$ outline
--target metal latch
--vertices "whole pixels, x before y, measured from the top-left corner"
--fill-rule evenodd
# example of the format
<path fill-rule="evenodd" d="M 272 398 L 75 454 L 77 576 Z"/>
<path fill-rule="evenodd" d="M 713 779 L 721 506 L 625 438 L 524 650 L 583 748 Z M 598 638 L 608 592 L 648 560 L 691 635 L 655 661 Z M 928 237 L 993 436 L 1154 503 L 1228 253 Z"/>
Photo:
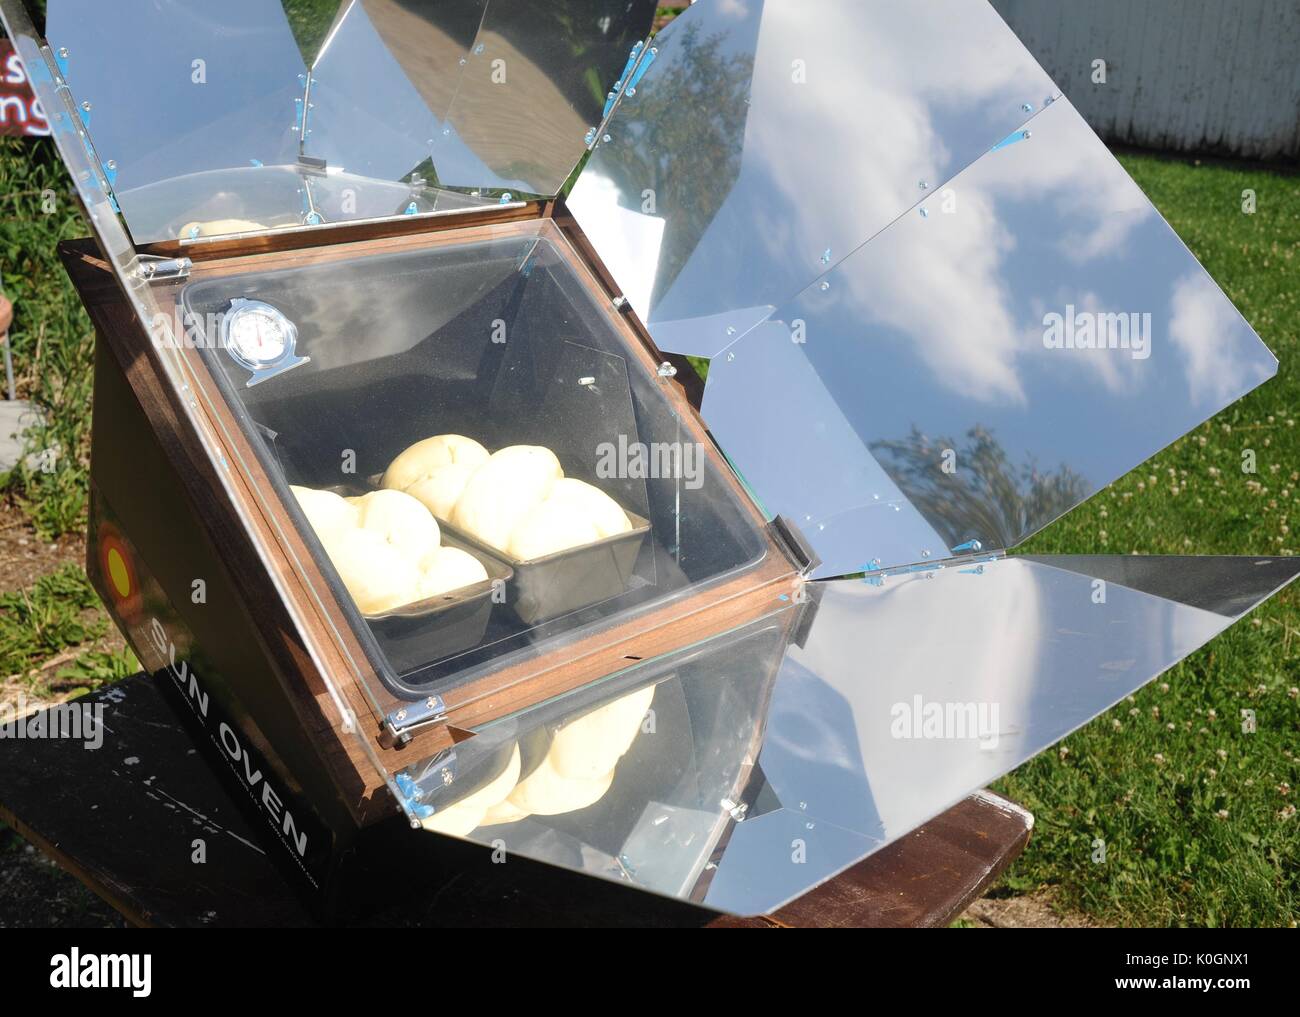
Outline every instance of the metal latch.
<path fill-rule="evenodd" d="M 447 721 L 445 705 L 441 697 L 433 695 L 420 702 L 409 704 L 387 715 L 384 724 L 384 733 L 394 747 L 408 744 L 417 730 Z"/>

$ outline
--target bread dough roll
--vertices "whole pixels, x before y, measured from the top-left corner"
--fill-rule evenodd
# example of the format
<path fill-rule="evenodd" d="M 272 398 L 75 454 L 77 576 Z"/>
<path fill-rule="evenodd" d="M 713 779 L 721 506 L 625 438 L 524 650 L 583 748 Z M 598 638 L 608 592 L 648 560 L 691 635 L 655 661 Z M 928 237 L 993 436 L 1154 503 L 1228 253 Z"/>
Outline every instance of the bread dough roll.
<path fill-rule="evenodd" d="M 372 530 L 354 528 L 341 531 L 322 542 L 343 583 L 363 614 L 372 615 L 386 612 L 417 599 L 420 574 L 413 559 L 405 555 Z"/>
<path fill-rule="evenodd" d="M 440 547 L 426 555 L 419 563 L 421 572 L 418 584 L 418 599 L 426 599 L 435 597 L 488 580 L 487 570 L 477 558 L 462 549 L 451 547 Z"/>
<path fill-rule="evenodd" d="M 456 506 L 467 484 L 477 467 L 473 465 L 458 463 L 450 463 L 435 469 L 428 475 L 406 488 L 405 492 L 418 500 L 435 516 L 444 520 L 451 520 Z"/>
<path fill-rule="evenodd" d="M 547 759 L 527 778 L 516 786 L 507 800 L 514 809 L 536 815 L 557 815 L 581 810 L 600 800 L 612 785 L 614 770 L 590 780 L 567 778 L 556 771 L 549 754 Z"/>
<path fill-rule="evenodd" d="M 335 493 L 291 485 L 291 490 L 313 529 L 322 541 L 336 537 L 343 531 L 356 528 L 358 524 L 358 512 L 356 507 Z"/>
<path fill-rule="evenodd" d="M 594 525 L 601 539 L 627 532 L 633 528 L 631 521 L 624 510 L 609 495 L 590 484 L 575 478 L 562 478 L 555 483 L 548 498 L 548 503 L 558 501 L 572 506 Z"/>
<path fill-rule="evenodd" d="M 552 499 L 548 499 L 522 519 L 512 533 L 506 548 L 509 554 L 521 561 L 531 561 L 546 555 L 593 543 L 601 536 L 595 525 L 588 520 L 580 507 Z"/>
<path fill-rule="evenodd" d="M 407 448 L 393 460 L 384 474 L 381 485 L 385 488 L 405 491 L 415 484 L 432 476 L 435 470 L 454 464 L 473 468 L 483 464 L 490 457 L 488 452 L 477 440 L 456 434 L 445 434 L 422 440 Z"/>
<path fill-rule="evenodd" d="M 467 483 L 452 517 L 453 524 L 500 550 L 508 549 L 512 532 L 526 516 L 546 498 L 554 484 L 563 474 L 559 461 L 550 450 L 539 446 L 511 446 L 496 452 L 474 472 Z"/>
<path fill-rule="evenodd" d="M 570 779 L 593 780 L 612 770 L 635 741 L 654 695 L 655 686 L 648 686 L 605 705 L 568 723 L 555 734 L 547 758 L 555 773 Z"/>
<path fill-rule="evenodd" d="M 432 815 L 420 821 L 424 829 L 454 836 L 464 836 L 483 824 L 484 816 L 489 809 L 505 799 L 515 786 L 520 773 L 521 759 L 519 748 L 515 745 L 510 759 L 502 773 L 481 789 L 454 803 L 439 809 Z"/>
<path fill-rule="evenodd" d="M 358 520 L 361 528 L 377 534 L 387 543 L 403 554 L 412 565 L 439 546 L 440 534 L 438 524 L 425 506 L 415 498 L 402 492 L 391 490 L 379 490 L 358 498 L 354 503 L 358 511 Z"/>

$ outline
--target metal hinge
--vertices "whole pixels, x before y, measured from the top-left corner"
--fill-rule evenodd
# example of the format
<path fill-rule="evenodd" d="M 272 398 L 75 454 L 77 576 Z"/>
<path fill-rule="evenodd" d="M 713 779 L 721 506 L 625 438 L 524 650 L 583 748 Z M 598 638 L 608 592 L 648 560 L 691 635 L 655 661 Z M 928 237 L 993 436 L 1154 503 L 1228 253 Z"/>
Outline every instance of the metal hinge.
<path fill-rule="evenodd" d="M 402 746 L 408 744 L 416 730 L 445 722 L 447 718 L 445 705 L 441 697 L 433 695 L 420 702 L 409 704 L 385 716 L 384 733 L 393 746 Z"/>
<path fill-rule="evenodd" d="M 192 266 L 192 261 L 188 258 L 165 258 L 153 255 L 140 254 L 133 259 L 132 274 L 141 279 L 148 282 L 183 279 L 188 277 Z"/>
<path fill-rule="evenodd" d="M 584 139 L 589 149 L 594 148 L 597 142 L 604 137 L 604 131 L 611 117 L 624 96 L 633 97 L 642 78 L 658 55 L 658 48 L 643 40 L 636 43 L 631 50 L 623 72 L 608 93 L 602 115 L 601 123 L 597 126 L 589 128 Z"/>

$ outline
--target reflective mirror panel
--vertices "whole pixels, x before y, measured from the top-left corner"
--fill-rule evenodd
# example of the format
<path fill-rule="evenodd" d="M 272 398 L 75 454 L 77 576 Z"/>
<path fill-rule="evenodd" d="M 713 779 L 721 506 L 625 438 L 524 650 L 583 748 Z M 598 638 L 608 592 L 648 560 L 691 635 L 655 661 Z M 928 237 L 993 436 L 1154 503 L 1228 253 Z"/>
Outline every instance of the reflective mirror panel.
<path fill-rule="evenodd" d="M 1246 559 L 1235 556 L 1105 555 L 1050 555 L 1046 556 L 1024 556 L 1022 560 L 1038 562 L 1216 613 L 1235 620 L 1290 582 L 1296 571 L 1295 561 L 1290 557 Z"/>
<path fill-rule="evenodd" d="M 229 0 L 219 5 L 183 0 L 105 5 L 97 0 L 51 0 L 48 6 L 47 39 L 82 110 L 98 156 L 111 175 L 117 200 L 137 242 L 174 238 L 179 234 L 160 216 L 151 185 L 221 171 L 292 165 L 297 158 L 298 140 L 293 125 L 303 63 L 281 5 L 253 0 Z M 194 182 L 195 203 L 223 204 L 221 192 L 232 187 L 243 200 L 223 203 L 240 210 L 219 218 L 262 218 L 273 211 L 296 212 L 296 190 L 282 191 L 283 174 L 220 174 Z"/>
<path fill-rule="evenodd" d="M 985 550 L 1011 547 L 1274 374 L 1277 361 L 1068 102 L 1060 99 L 1034 118 L 1024 139 L 987 154 L 921 207 L 893 224 L 712 362 L 702 411 L 721 446 L 769 511 L 796 519 L 824 560 L 818 575 L 852 574 L 874 559 L 889 565 L 941 558 L 979 542 Z"/>
<path fill-rule="evenodd" d="M 647 37 L 656 7 L 655 0 L 489 0 L 480 29 L 468 54 L 446 121 L 434 142 L 433 163 L 437 178 L 443 186 L 514 194 L 551 195 L 559 191 L 587 149 L 587 133 L 601 124 L 608 93 L 627 64 L 632 48 Z M 411 9 L 440 5 L 410 4 Z"/>
<path fill-rule="evenodd" d="M 1093 577 L 1042 560 L 1006 559 L 869 582 L 849 579 L 811 585 L 810 602 L 483 729 L 478 737 L 457 745 L 451 764 L 467 775 L 462 787 L 434 764 L 411 768 L 397 778 L 428 828 L 735 914 L 769 912 L 904 834 L 1042 750 L 1135 690 L 1227 627 L 1230 617 L 1114 584 L 1097 604 Z M 1263 597 L 1300 571 L 1297 559 L 1152 559 L 1148 569 L 1173 578 L 1185 592 L 1227 584 Z M 1099 571 L 1110 572 L 1115 560 L 1093 559 Z"/>
<path fill-rule="evenodd" d="M 623 99 L 568 203 L 661 349 L 710 357 L 913 205 L 1028 120 L 1055 91 L 1050 80 L 988 4 L 958 0 L 905 4 L 851 0 L 731 0 L 695 4 L 653 40 L 654 57 L 632 94 Z"/>
<path fill-rule="evenodd" d="M 516 197 L 555 194 L 587 150 L 586 132 L 600 123 L 608 90 L 619 77 L 633 45 L 649 32 L 654 0 L 444 0 L 324 0 L 276 3 L 234 0 L 218 5 L 191 0 L 109 5 L 89 0 L 50 0 L 47 35 L 83 111 L 97 153 L 108 169 L 119 204 L 137 243 L 498 204 L 506 188 Z"/>

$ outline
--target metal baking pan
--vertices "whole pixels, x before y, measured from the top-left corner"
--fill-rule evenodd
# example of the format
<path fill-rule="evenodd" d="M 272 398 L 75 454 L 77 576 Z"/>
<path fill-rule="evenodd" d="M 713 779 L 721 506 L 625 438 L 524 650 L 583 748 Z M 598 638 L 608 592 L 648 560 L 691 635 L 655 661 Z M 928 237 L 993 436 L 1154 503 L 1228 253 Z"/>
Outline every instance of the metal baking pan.
<path fill-rule="evenodd" d="M 651 529 L 649 519 L 624 509 L 633 526 L 633 530 L 585 545 L 527 561 L 518 560 L 438 518 L 439 525 L 482 556 L 495 556 L 512 569 L 514 578 L 508 582 L 507 605 L 520 620 L 529 625 L 541 623 L 621 595 L 628 591 L 638 557 Z"/>

